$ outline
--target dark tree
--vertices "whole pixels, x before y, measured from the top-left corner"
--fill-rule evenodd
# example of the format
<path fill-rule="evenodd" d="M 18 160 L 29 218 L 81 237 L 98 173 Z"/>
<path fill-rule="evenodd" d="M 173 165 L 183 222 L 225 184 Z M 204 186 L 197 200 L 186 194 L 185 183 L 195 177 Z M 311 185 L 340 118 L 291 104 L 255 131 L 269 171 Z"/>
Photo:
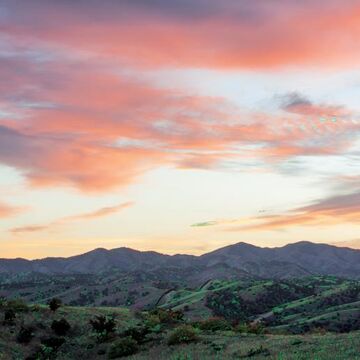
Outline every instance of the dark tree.
<path fill-rule="evenodd" d="M 17 336 L 17 340 L 18 342 L 23 344 L 27 344 L 31 341 L 34 336 L 33 331 L 34 329 L 31 327 L 21 327 L 21 328 Z"/>
<path fill-rule="evenodd" d="M 4 319 L 3 324 L 6 325 L 13 325 L 16 317 L 16 313 L 11 309 L 7 309 L 4 314 Z"/>
<path fill-rule="evenodd" d="M 69 331 L 71 327 L 67 320 L 63 318 L 60 320 L 54 320 L 52 323 L 51 327 L 55 334 L 59 336 L 64 336 Z"/>
<path fill-rule="evenodd" d="M 59 308 L 61 307 L 62 303 L 62 301 L 61 300 L 57 298 L 54 298 L 50 300 L 48 304 L 50 309 L 54 312 Z"/>
<path fill-rule="evenodd" d="M 116 324 L 114 319 L 112 318 L 107 318 L 104 316 L 97 316 L 95 320 L 90 320 L 90 325 L 92 326 L 93 330 L 99 333 L 110 334 L 108 333 L 114 332 Z"/>

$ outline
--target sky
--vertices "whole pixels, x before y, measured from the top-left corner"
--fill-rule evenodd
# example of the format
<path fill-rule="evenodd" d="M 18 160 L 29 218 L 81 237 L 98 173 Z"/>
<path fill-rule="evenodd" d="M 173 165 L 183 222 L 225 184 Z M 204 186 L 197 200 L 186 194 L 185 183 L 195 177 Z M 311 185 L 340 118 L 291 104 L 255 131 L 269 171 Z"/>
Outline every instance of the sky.
<path fill-rule="evenodd" d="M 98 248 L 126 247 L 169 253 L 201 254 L 236 242 L 245 242 L 264 247 L 274 247 L 303 240 L 360 248 L 360 55 L 360 0 L 255 1 L 251 0 L 122 0 L 88 1 L 0 0 L 0 257 L 33 259 L 49 256 L 69 256 Z"/>

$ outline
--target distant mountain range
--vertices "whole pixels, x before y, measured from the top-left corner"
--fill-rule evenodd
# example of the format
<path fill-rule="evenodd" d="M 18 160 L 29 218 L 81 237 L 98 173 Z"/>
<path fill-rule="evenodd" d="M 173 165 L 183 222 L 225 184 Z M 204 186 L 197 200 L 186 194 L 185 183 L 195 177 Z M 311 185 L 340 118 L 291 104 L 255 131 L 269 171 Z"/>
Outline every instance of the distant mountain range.
<path fill-rule="evenodd" d="M 204 279 L 217 277 L 220 272 L 222 276 L 229 274 L 234 274 L 238 277 L 285 278 L 313 275 L 332 275 L 350 278 L 360 278 L 360 250 L 341 248 L 325 244 L 318 244 L 304 241 L 277 248 L 262 248 L 244 243 L 240 243 L 228 246 L 200 256 L 184 255 L 176 255 L 172 256 L 150 251 L 143 252 L 125 248 L 119 248 L 111 250 L 97 249 L 80 255 L 67 258 L 47 258 L 38 260 L 14 259 L 0 259 L 0 273 L 16 273 L 33 272 L 45 274 L 97 274 L 114 269 L 125 272 L 144 271 L 160 271 L 168 269 L 175 272 L 177 268 L 183 272 L 188 268 L 193 273 Z"/>

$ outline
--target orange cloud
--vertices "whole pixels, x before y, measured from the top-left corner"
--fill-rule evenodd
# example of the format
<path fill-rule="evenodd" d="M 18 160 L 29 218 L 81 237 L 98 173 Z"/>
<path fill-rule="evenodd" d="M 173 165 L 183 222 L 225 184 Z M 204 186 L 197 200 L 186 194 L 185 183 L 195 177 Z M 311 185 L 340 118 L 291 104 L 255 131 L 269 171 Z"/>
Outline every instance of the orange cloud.
<path fill-rule="evenodd" d="M 326 199 L 320 200 L 311 205 L 295 209 L 284 215 L 273 215 L 259 216 L 252 219 L 256 224 L 231 227 L 226 229 L 229 231 L 265 231 L 283 229 L 290 227 L 297 226 L 322 225 L 320 224 L 332 225 L 346 222 L 353 223 L 359 223 L 360 209 L 360 192 L 356 192 L 350 194 L 333 196 Z"/>
<path fill-rule="evenodd" d="M 352 240 L 336 242 L 331 243 L 331 245 L 337 246 L 340 247 L 347 247 L 355 249 L 360 249 L 360 239 L 355 239 L 353 240 Z"/>
<path fill-rule="evenodd" d="M 356 139 L 346 136 L 314 141 L 313 135 L 304 133 L 298 128 L 289 132 L 283 126 L 286 122 L 281 115 L 245 111 L 220 98 L 190 95 L 183 91 L 158 87 L 141 76 L 140 70 L 134 75 L 127 62 L 121 67 L 122 60 L 116 52 L 107 55 L 106 50 L 108 42 L 114 41 L 113 46 L 133 46 L 122 35 L 120 41 L 111 37 L 102 39 L 113 26 L 122 26 L 118 20 L 115 25 L 111 21 L 97 22 L 83 34 L 82 12 L 77 12 L 77 7 L 68 14 L 69 9 L 60 3 L 49 8 L 44 4 L 44 10 L 53 14 L 55 23 L 66 16 L 68 26 L 53 27 L 52 23 L 39 19 L 39 26 L 23 34 L 21 29 L 34 23 L 34 19 L 4 25 L 3 29 L 13 36 L 14 44 L 10 44 L 9 56 L 12 61 L 6 61 L 0 65 L 0 76 L 6 78 L 6 84 L 0 83 L 0 99 L 13 111 L 0 118 L 0 163 L 17 168 L 32 186 L 69 186 L 88 192 L 107 191 L 134 183 L 145 172 L 161 166 L 173 165 L 179 168 L 211 169 L 238 163 L 266 163 L 274 166 L 285 159 L 300 156 L 341 154 L 348 150 Z M 157 53 L 162 54 L 151 34 L 151 29 L 169 24 L 167 18 L 151 27 L 147 38 Z M 86 39 L 75 47 L 72 41 L 79 36 L 87 36 L 99 28 L 104 30 L 90 41 Z M 86 50 L 93 51 L 93 45 L 105 47 L 104 56 L 89 54 Z M 124 31 L 137 36 L 143 36 L 137 27 L 130 27 L 127 21 Z M 24 40 L 24 36 L 34 37 L 38 39 L 36 51 Z M 354 129 L 354 125 L 344 124 L 344 134 Z M 74 26 L 80 28 L 71 37 L 67 32 Z M 11 10 L 13 5 L 9 2 L 9 17 L 16 16 Z M 163 31 L 159 39 L 160 44 L 168 34 Z M 323 105 L 311 104 L 311 112 Z M 182 24 L 174 22 L 174 31 Z M 139 51 L 143 48 L 135 38 Z M 343 113 L 351 113 L 347 109 L 340 108 Z M 146 21 L 138 28 L 149 26 Z M 291 108 L 298 113 L 305 110 Z M 13 26 L 18 27 L 16 32 L 12 33 Z M 338 107 L 328 105 L 328 110 Z M 198 37 L 197 33 L 188 40 Z M 166 53 L 171 53 L 171 45 Z"/>
<path fill-rule="evenodd" d="M 280 230 L 296 226 L 334 225 L 344 223 L 360 224 L 360 193 L 358 185 L 358 177 L 352 177 L 349 179 L 344 180 L 347 187 L 352 182 L 357 181 L 357 188 L 353 188 L 353 192 L 344 194 L 331 196 L 324 199 L 320 199 L 309 205 L 293 209 L 283 214 L 260 215 L 235 219 L 221 219 L 199 222 L 191 225 L 191 227 L 198 227 L 221 226 L 223 230 L 232 232 L 243 231 L 263 231 Z M 266 213 L 266 210 L 263 210 L 258 213 Z"/>
<path fill-rule="evenodd" d="M 48 224 L 42 225 L 32 225 L 14 228 L 9 230 L 14 234 L 19 234 L 23 233 L 36 232 L 48 230 L 53 227 L 67 223 L 78 221 L 81 221 L 103 217 L 117 213 L 131 206 L 135 203 L 131 202 L 127 202 L 114 206 L 101 208 L 97 210 L 87 213 L 65 217 L 54 221 Z"/>
<path fill-rule="evenodd" d="M 134 202 L 127 202 L 114 206 L 101 208 L 92 212 L 87 213 L 68 217 L 64 218 L 63 221 L 74 221 L 92 219 L 107 216 L 121 211 L 125 209 L 134 205 Z"/>
<path fill-rule="evenodd" d="M 18 207 L 16 207 L 3 203 L 0 202 L 0 219 L 3 218 L 5 218 L 13 216 L 19 213 L 22 209 Z"/>

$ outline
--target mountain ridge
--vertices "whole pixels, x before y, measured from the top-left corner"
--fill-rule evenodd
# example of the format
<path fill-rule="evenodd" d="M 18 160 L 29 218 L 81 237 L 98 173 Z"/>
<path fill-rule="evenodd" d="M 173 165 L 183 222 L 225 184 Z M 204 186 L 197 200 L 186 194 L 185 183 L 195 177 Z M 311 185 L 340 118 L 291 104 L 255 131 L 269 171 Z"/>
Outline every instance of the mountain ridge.
<path fill-rule="evenodd" d="M 48 257 L 43 259 L 29 260 L 20 258 L 12 259 L 0 259 L 0 273 L 11 273 L 34 272 L 49 274 L 73 274 L 99 273 L 115 269 L 126 272 L 139 271 L 151 271 L 166 268 L 179 269 L 198 268 L 202 271 L 219 266 L 225 265 L 235 270 L 248 273 L 250 275 L 260 277 L 293 277 L 313 274 L 360 278 L 360 250 L 346 248 L 342 248 L 327 244 L 320 244 L 307 241 L 301 241 L 296 243 L 288 244 L 282 247 L 271 248 L 267 247 L 260 247 L 242 242 L 226 246 L 199 256 L 182 254 L 169 255 L 151 251 L 141 251 L 123 247 L 108 250 L 103 248 L 98 248 L 85 253 L 69 257 Z"/>

